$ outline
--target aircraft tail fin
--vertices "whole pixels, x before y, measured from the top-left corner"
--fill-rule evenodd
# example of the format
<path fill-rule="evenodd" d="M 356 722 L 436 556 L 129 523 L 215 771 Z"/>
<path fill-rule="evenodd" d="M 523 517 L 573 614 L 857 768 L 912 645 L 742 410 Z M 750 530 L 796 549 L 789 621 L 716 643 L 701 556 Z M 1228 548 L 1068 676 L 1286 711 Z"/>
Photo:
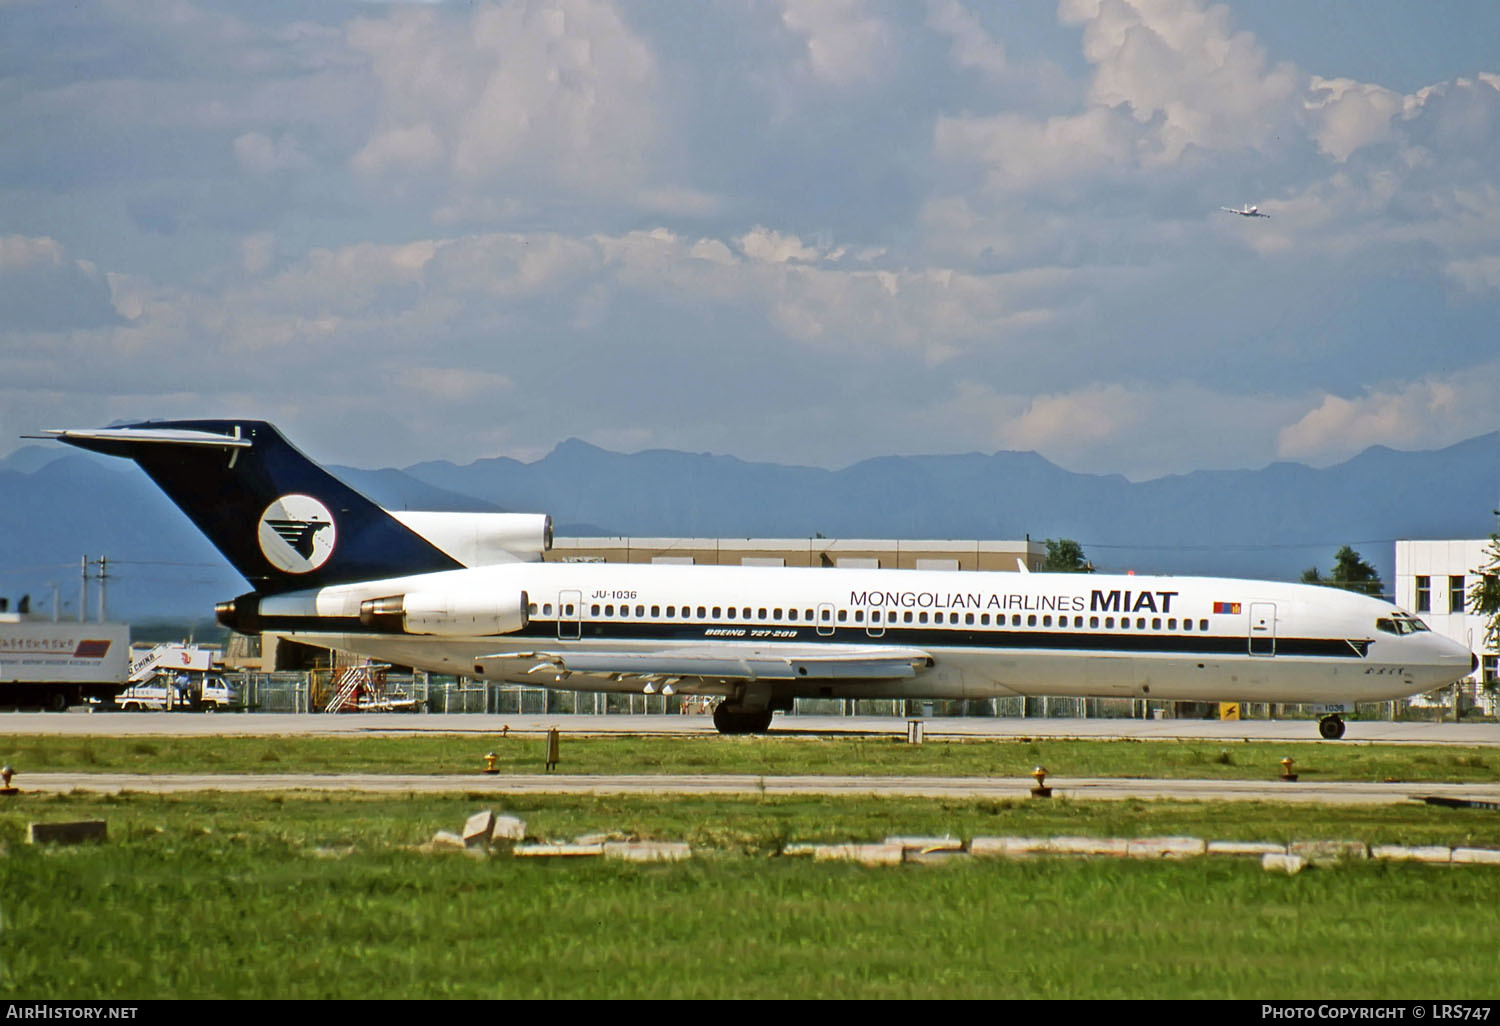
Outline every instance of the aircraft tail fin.
<path fill-rule="evenodd" d="M 195 421 L 151 421 L 104 429 L 51 431 L 58 440 L 77 447 L 134 460 L 261 594 L 458 568 L 462 565 L 364 496 L 328 473 L 287 441 L 271 424 L 257 421 L 203 420 Z"/>

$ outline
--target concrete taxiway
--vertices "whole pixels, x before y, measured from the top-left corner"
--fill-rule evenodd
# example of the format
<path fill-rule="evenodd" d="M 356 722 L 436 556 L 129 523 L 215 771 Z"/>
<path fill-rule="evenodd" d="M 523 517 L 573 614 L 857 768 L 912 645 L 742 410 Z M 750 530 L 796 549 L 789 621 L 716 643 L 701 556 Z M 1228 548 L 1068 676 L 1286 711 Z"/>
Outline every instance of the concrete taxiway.
<path fill-rule="evenodd" d="M 91 712 L 81 709 L 63 713 L 21 712 L 0 713 L 0 733 L 93 736 L 278 736 L 455 734 L 542 733 L 554 727 L 569 735 L 715 736 L 711 719 L 702 715 L 523 715 L 366 713 L 341 715 L 149 712 L 145 713 Z M 937 717 L 921 720 L 928 740 L 1032 738 L 1105 740 L 1252 741 L 1500 746 L 1500 724 L 1368 721 L 1349 721 L 1342 742 L 1320 742 L 1315 720 L 1175 720 Z M 906 736 L 908 720 L 896 717 L 778 716 L 773 721 L 772 736 Z"/>
<path fill-rule="evenodd" d="M 27 792 L 64 793 L 286 792 L 291 791 L 429 794 L 513 795 L 794 796 L 981 799 L 1028 799 L 1036 782 L 1028 777 L 816 776 L 692 775 L 566 775 L 562 774 L 454 775 L 306 774 L 129 774 L 107 773 L 36 773 L 17 780 Z M 1047 777 L 1054 799 L 1273 802 L 1361 805 L 1408 804 L 1427 796 L 1492 804 L 1500 812 L 1500 785 L 1226 780 L 1160 780 Z"/>

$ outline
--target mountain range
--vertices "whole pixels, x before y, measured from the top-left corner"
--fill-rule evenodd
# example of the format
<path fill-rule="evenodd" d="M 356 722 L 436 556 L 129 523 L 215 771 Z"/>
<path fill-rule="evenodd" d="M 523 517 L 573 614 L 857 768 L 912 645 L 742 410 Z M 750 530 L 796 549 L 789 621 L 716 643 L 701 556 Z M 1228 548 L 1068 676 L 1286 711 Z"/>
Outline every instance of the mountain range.
<path fill-rule="evenodd" d="M 1338 546 L 1352 544 L 1391 585 L 1396 538 L 1486 538 L 1494 529 L 1500 490 L 1500 431 L 1436 450 L 1408 452 L 1377 446 L 1331 468 L 1277 462 L 1259 470 L 1201 471 L 1135 483 L 1117 475 L 1074 474 L 1031 452 L 873 458 L 839 470 L 749 462 L 728 456 L 657 450 L 621 455 L 572 438 L 532 463 L 497 457 L 460 466 L 442 461 L 374 470 L 330 466 L 332 472 L 389 509 L 550 512 L 561 536 L 611 535 L 725 537 L 953 539 L 1073 538 L 1100 570 L 1294 579 L 1310 565 L 1328 571 Z M 241 593 L 247 586 L 188 521 L 133 464 L 55 447 L 26 447 L 0 461 L 0 596 L 32 595 L 33 608 L 49 609 L 54 591 L 70 619 L 78 605 L 81 556 L 107 556 L 109 613 L 114 617 L 202 617 L 215 601 Z"/>

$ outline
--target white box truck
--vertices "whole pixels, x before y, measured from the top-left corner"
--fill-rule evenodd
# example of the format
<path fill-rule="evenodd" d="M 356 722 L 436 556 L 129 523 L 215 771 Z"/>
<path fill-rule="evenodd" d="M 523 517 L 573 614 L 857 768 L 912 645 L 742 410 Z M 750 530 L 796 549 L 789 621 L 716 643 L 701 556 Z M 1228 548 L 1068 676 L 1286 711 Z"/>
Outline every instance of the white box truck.
<path fill-rule="evenodd" d="M 14 613 L 0 613 L 0 707 L 38 707 L 59 710 L 90 700 L 108 702 L 126 686 L 130 665 L 129 626 L 119 622 L 75 622 L 35 619 Z"/>

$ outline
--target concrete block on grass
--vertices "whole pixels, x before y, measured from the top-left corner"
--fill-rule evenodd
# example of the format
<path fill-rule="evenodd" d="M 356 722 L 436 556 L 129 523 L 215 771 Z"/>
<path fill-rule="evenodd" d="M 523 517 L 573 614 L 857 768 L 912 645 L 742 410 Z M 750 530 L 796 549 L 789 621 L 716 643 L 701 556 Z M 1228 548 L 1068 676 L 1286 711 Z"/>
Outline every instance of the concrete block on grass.
<path fill-rule="evenodd" d="M 524 841 L 526 834 L 526 823 L 517 817 L 508 815 L 497 815 L 494 821 L 491 837 L 491 841 Z"/>
<path fill-rule="evenodd" d="M 1298 855 L 1282 853 L 1267 853 L 1262 856 L 1261 861 L 1262 869 L 1269 872 L 1281 872 L 1291 876 L 1300 873 L 1307 861 Z"/>
<path fill-rule="evenodd" d="M 462 851 L 468 848 L 463 837 L 450 831 L 437 831 L 426 846 L 433 851 L 446 850 Z"/>
<path fill-rule="evenodd" d="M 1500 865 L 1500 850 L 1483 848 L 1461 847 L 1452 848 L 1451 861 L 1455 864 L 1479 864 Z"/>
<path fill-rule="evenodd" d="M 977 856 L 989 856 L 1022 857 L 1046 853 L 1051 839 L 1028 837 L 976 837 L 971 839 L 969 849 L 971 854 Z"/>
<path fill-rule="evenodd" d="M 691 849 L 689 844 L 681 842 L 623 841 L 613 841 L 602 844 L 604 857 L 635 862 L 681 861 L 691 857 Z"/>
<path fill-rule="evenodd" d="M 473 847 L 484 847 L 489 845 L 495 824 L 495 813 L 491 810 L 484 810 L 469 817 L 463 829 L 462 838 L 466 846 Z"/>
<path fill-rule="evenodd" d="M 962 839 L 950 836 L 936 837 L 910 836 L 892 836 L 885 839 L 884 843 L 900 845 L 907 852 L 915 851 L 919 852 L 962 851 L 964 847 Z"/>
<path fill-rule="evenodd" d="M 595 857 L 604 855 L 605 846 L 603 843 L 588 844 L 568 843 L 538 843 L 536 844 L 520 844 L 512 847 L 512 854 L 517 857 Z"/>
<path fill-rule="evenodd" d="M 1447 864 L 1452 860 L 1452 849 L 1445 846 L 1421 846 L 1375 845 L 1370 848 L 1370 856 L 1376 860 L 1412 861 Z"/>
<path fill-rule="evenodd" d="M 1122 838 L 1109 838 L 1070 836 L 1050 837 L 1046 850 L 1047 854 L 1066 855 L 1124 857 L 1128 854 L 1129 841 Z"/>
<path fill-rule="evenodd" d="M 107 830 L 106 821 L 79 821 L 64 823 L 30 823 L 28 830 L 28 842 L 32 844 L 52 843 L 57 844 L 75 844 L 87 841 L 103 841 L 107 839 Z"/>
<path fill-rule="evenodd" d="M 1180 859 L 1200 856 L 1206 853 L 1206 843 L 1203 839 L 1187 837 L 1130 838 L 1127 848 L 1127 856 L 1134 858 L 1148 858 Z"/>
<path fill-rule="evenodd" d="M 1209 841 L 1207 847 L 1207 855 L 1260 856 L 1267 854 L 1285 854 L 1287 849 L 1285 844 L 1270 842 L 1215 841 Z"/>
<path fill-rule="evenodd" d="M 1289 854 L 1300 856 L 1314 865 L 1326 865 L 1348 860 L 1364 860 L 1369 858 L 1369 851 L 1364 842 L 1353 840 L 1295 841 L 1288 846 Z"/>
<path fill-rule="evenodd" d="M 850 844 L 818 845 L 813 853 L 815 861 L 854 861 L 867 865 L 899 865 L 903 860 L 903 849 L 900 845 L 886 844 Z"/>

